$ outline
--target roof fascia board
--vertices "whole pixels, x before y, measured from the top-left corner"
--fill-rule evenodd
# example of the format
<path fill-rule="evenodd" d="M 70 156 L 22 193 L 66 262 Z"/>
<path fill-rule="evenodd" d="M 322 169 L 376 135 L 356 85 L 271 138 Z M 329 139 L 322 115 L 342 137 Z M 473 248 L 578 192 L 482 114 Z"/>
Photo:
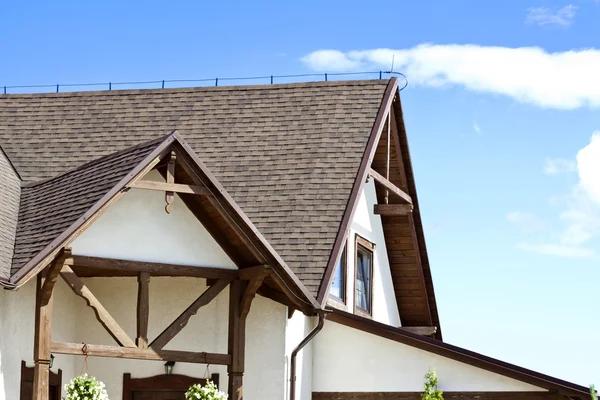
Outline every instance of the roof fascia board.
<path fill-rule="evenodd" d="M 11 283 L 21 286 L 47 266 L 57 255 L 61 248 L 72 241 L 100 216 L 102 212 L 106 209 L 125 193 L 124 189 L 127 185 L 143 176 L 147 172 L 156 166 L 161 158 L 165 156 L 170 146 L 174 141 L 175 131 L 170 134 L 140 163 L 75 222 L 28 262 L 16 273 L 10 279 Z"/>
<path fill-rule="evenodd" d="M 349 230 L 350 225 L 358 205 L 358 201 L 368 175 L 385 123 L 398 90 L 398 79 L 394 77 L 390 79 L 386 89 L 366 146 L 350 196 L 346 209 L 342 218 L 335 242 L 316 298 L 322 309 L 326 307 L 328 289 L 333 278 L 333 273 L 337 261 L 341 255 Z"/>
<path fill-rule="evenodd" d="M 336 309 L 327 309 L 326 319 L 358 330 L 391 340 L 445 357 L 479 368 L 549 390 L 555 390 L 566 395 L 578 396 L 586 399 L 590 398 L 588 388 L 505 362 L 434 339 L 409 332 L 400 328 L 394 327 Z"/>

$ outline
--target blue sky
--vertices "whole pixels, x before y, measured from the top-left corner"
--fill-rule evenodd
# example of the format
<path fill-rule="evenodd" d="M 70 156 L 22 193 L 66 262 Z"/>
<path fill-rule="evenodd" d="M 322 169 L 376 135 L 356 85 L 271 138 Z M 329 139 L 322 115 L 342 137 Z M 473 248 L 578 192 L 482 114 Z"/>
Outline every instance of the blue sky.
<path fill-rule="evenodd" d="M 591 139 L 600 126 L 600 47 L 600 1 L 591 0 L 549 0 L 377 2 L 331 1 L 219 3 L 215 2 L 107 2 L 4 2 L 0 30 L 0 86 L 14 85 L 175 79 L 388 69 L 393 55 L 396 70 L 406 73 L 411 83 L 401 94 L 445 341 L 584 385 L 600 381 L 599 248 L 600 218 L 600 138 Z"/>

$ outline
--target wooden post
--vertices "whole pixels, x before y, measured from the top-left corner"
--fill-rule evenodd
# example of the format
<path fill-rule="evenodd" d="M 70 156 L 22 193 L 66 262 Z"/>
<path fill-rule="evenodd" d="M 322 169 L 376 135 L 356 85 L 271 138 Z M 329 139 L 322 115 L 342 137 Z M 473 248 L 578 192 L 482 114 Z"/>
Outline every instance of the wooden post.
<path fill-rule="evenodd" d="M 228 366 L 228 395 L 230 400 L 243 400 L 243 382 L 244 364 L 245 342 L 245 318 L 241 318 L 241 302 L 247 283 L 240 280 L 233 280 L 230 285 L 229 306 L 228 348 L 228 352 L 232 357 L 232 364 Z"/>
<path fill-rule="evenodd" d="M 52 292 L 47 300 L 42 298 L 42 290 L 45 279 L 40 272 L 37 277 L 36 297 L 34 349 L 34 371 L 33 400 L 48 400 L 49 396 L 49 367 L 51 355 L 52 308 L 53 300 Z M 42 302 L 46 302 L 45 306 Z"/>
<path fill-rule="evenodd" d="M 141 272 L 138 277 L 138 289 L 137 312 L 137 334 L 136 343 L 139 348 L 148 348 L 148 333 L 149 311 L 149 290 L 150 274 L 147 272 Z"/>

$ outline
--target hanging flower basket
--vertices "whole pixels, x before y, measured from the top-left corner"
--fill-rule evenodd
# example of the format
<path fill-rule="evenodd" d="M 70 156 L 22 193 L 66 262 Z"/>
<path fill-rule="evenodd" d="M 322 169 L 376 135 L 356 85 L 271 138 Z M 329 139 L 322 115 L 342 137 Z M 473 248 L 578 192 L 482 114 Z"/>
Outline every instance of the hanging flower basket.
<path fill-rule="evenodd" d="M 102 382 L 97 380 L 86 373 L 74 378 L 68 383 L 65 386 L 66 395 L 62 400 L 80 400 L 84 399 L 91 400 L 108 400 L 108 396 L 105 389 L 105 384 Z"/>
<path fill-rule="evenodd" d="M 218 390 L 217 386 L 211 381 L 207 380 L 205 385 L 198 384 L 192 385 L 186 393 L 185 396 L 187 400 L 224 400 L 228 398 L 227 394 Z"/>

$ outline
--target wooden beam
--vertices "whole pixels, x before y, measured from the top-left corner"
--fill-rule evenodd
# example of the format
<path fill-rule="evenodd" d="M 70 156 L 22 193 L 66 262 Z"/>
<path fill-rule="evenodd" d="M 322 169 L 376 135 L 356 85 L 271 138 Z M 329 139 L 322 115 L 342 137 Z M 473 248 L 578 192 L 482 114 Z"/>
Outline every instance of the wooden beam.
<path fill-rule="evenodd" d="M 138 287 L 137 310 L 137 334 L 136 343 L 138 348 L 148 348 L 148 335 L 149 313 L 149 290 L 150 274 L 147 272 L 141 272 L 138 277 Z"/>
<path fill-rule="evenodd" d="M 270 273 L 270 265 L 262 265 L 260 266 L 252 267 L 240 269 L 238 272 L 238 278 L 242 280 L 250 280 L 254 278 L 262 276 L 263 278 Z"/>
<path fill-rule="evenodd" d="M 41 289 L 40 294 L 40 304 L 43 306 L 48 304 L 58 277 L 66 259 L 71 256 L 71 248 L 65 248 L 57 257 L 53 263 L 49 268 L 44 280 L 44 283 Z"/>
<path fill-rule="evenodd" d="M 312 305 L 310 305 L 301 301 L 299 296 L 290 289 L 289 285 L 285 282 L 276 274 L 271 274 L 271 276 L 276 283 L 279 288 L 294 306 L 296 308 L 301 311 L 306 315 L 311 315 Z"/>
<path fill-rule="evenodd" d="M 180 184 L 160 182 L 139 180 L 128 185 L 128 187 L 137 189 L 152 190 L 171 192 L 200 195 L 211 196 L 211 192 L 206 188 L 201 186 L 194 185 Z"/>
<path fill-rule="evenodd" d="M 175 183 L 175 163 L 176 157 L 175 153 L 171 150 L 170 158 L 167 165 L 167 169 L 166 180 L 167 184 L 171 185 Z M 167 213 L 171 213 L 173 205 L 172 204 L 174 200 L 174 191 L 166 191 L 165 196 L 166 205 L 165 209 Z"/>
<path fill-rule="evenodd" d="M 406 215 L 412 212 L 413 208 L 412 204 L 374 204 L 374 214 L 378 215 L 391 216 L 401 216 Z"/>
<path fill-rule="evenodd" d="M 116 321 L 73 271 L 68 265 L 64 265 L 61 271 L 60 275 L 76 294 L 84 299 L 88 305 L 93 309 L 98 320 L 118 344 L 125 347 L 136 347 L 135 343 L 120 326 Z"/>
<path fill-rule="evenodd" d="M 403 330 L 416 334 L 424 336 L 429 336 L 435 334 L 437 331 L 437 327 L 433 326 L 425 326 L 421 327 L 401 327 Z"/>
<path fill-rule="evenodd" d="M 235 270 L 218 268 L 189 266 L 185 265 L 168 264 L 149 262 L 125 260 L 94 257 L 82 256 L 72 256 L 65 261 L 66 265 L 72 266 L 122 271 L 147 272 L 151 275 L 172 276 L 186 276 L 219 279 L 235 279 L 239 271 Z"/>
<path fill-rule="evenodd" d="M 190 318 L 197 313 L 198 310 L 209 303 L 228 285 L 230 281 L 222 279 L 208 289 L 201 295 L 178 317 L 149 345 L 153 350 L 160 350 L 176 336 L 187 324 Z"/>
<path fill-rule="evenodd" d="M 200 352 L 193 352 L 170 350 L 161 350 L 157 351 L 150 348 L 145 349 L 121 347 L 101 345 L 86 345 L 85 352 L 81 343 L 66 343 L 52 342 L 51 347 L 52 353 L 60 354 L 81 355 L 85 355 L 93 357 L 103 357 L 144 360 L 169 361 L 207 364 L 222 365 L 227 365 L 231 364 L 231 356 L 227 354 L 223 354 Z"/>
<path fill-rule="evenodd" d="M 250 310 L 251 304 L 254 298 L 257 291 L 262 284 L 267 274 L 262 274 L 254 277 L 250 280 L 245 290 L 241 300 L 240 311 L 240 318 L 245 320 Z"/>
<path fill-rule="evenodd" d="M 229 314 L 228 337 L 228 353 L 232 358 L 231 363 L 228 367 L 228 398 L 232 400 L 239 400 L 243 399 L 243 383 L 244 365 L 245 343 L 245 319 L 241 317 L 241 300 L 247 285 L 245 281 L 236 280 L 231 283 L 229 295 Z"/>
<path fill-rule="evenodd" d="M 398 196 L 402 199 L 408 204 L 412 204 L 412 200 L 410 196 L 403 191 L 392 183 L 387 179 L 376 171 L 371 168 L 369 170 L 369 175 L 375 179 L 375 181 L 383 185 L 387 189 Z"/>
<path fill-rule="evenodd" d="M 34 346 L 34 371 L 33 394 L 33 400 L 48 400 L 49 392 L 49 365 L 51 357 L 52 308 L 53 302 L 52 290 L 50 290 L 48 299 L 45 304 L 42 304 L 42 290 L 46 279 L 39 273 L 37 277 L 36 296 L 35 321 Z"/>

